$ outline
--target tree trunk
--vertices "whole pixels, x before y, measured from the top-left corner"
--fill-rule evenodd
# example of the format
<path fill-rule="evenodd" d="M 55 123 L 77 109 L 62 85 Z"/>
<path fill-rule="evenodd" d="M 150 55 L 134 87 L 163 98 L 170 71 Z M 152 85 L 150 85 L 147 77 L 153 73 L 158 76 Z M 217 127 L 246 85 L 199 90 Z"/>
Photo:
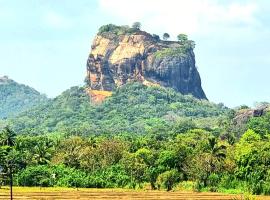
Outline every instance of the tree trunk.
<path fill-rule="evenodd" d="M 13 181 L 12 170 L 10 170 L 10 200 L 13 200 Z"/>
<path fill-rule="evenodd" d="M 156 190 L 155 182 L 151 181 L 150 184 L 151 184 L 151 188 L 152 190 Z"/>

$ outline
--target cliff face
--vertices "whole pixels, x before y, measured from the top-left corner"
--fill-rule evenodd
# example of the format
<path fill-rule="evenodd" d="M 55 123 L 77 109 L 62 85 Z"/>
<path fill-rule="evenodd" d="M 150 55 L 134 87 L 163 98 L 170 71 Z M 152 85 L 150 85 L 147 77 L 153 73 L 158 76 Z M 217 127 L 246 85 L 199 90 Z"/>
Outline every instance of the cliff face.
<path fill-rule="evenodd" d="M 195 57 L 192 48 L 184 48 L 183 45 L 178 42 L 160 40 L 145 32 L 137 30 L 135 32 L 127 34 L 118 34 L 109 31 L 100 33 L 95 37 L 87 63 L 87 75 L 86 80 L 90 89 L 90 94 L 94 94 L 96 99 L 95 91 L 111 91 L 115 88 L 132 81 L 139 81 L 147 85 L 160 85 L 166 87 L 170 87 L 184 94 L 191 94 L 200 99 L 207 99 L 201 86 L 201 80 L 198 72 L 195 66 Z"/>

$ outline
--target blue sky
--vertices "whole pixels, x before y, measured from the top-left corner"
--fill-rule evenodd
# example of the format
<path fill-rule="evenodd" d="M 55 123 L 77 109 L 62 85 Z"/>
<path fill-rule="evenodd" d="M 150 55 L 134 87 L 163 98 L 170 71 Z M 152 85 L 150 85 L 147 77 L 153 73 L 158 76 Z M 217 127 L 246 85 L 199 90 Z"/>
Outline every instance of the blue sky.
<path fill-rule="evenodd" d="M 110 23 L 131 25 L 135 21 L 141 21 L 143 30 L 161 35 L 167 31 L 173 40 L 178 33 L 185 33 L 196 42 L 195 52 L 197 65 L 201 76 L 203 88 L 209 100 L 217 103 L 222 102 L 231 107 L 243 104 L 251 105 L 259 101 L 270 101 L 269 89 L 270 81 L 270 1 L 264 0 L 251 1 L 209 0 L 98 0 L 63 0 L 59 1 L 51 0 L 0 0 L 0 75 L 7 75 L 11 78 L 21 83 L 27 84 L 52 98 L 73 85 L 82 85 L 86 70 L 86 62 L 91 46 L 92 41 L 99 26 Z"/>

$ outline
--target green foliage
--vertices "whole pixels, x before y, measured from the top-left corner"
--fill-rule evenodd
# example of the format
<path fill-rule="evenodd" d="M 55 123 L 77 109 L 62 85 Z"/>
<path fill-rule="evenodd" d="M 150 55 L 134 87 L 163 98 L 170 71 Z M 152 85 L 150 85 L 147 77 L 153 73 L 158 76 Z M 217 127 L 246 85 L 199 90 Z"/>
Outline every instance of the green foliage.
<path fill-rule="evenodd" d="M 145 183 L 150 183 L 152 188 L 171 190 L 180 182 L 192 181 L 191 188 L 198 190 L 221 191 L 244 191 L 256 194 L 269 194 L 270 169 L 270 146 L 269 137 L 263 137 L 249 129 L 239 140 L 230 145 L 216 136 L 213 136 L 213 132 L 202 129 L 197 129 L 192 126 L 180 123 L 168 132 L 164 130 L 162 126 L 145 135 L 117 134 L 113 135 L 75 136 L 61 135 L 57 133 L 38 136 L 22 135 L 15 137 L 15 147 L 2 145 L 0 149 L 0 163 L 6 172 L 12 165 L 12 169 L 17 175 L 19 185 L 28 186 L 54 186 L 108 188 L 126 187 L 131 188 L 142 188 Z"/>
<path fill-rule="evenodd" d="M 150 184 L 152 188 L 171 190 L 177 185 L 188 185 L 186 187 L 199 190 L 245 192 L 256 194 L 270 194 L 270 159 L 269 112 L 259 117 L 253 117 L 247 123 L 248 128 L 244 134 L 238 134 L 240 138 L 233 137 L 235 133 L 231 129 L 234 112 L 221 104 L 217 105 L 204 100 L 199 100 L 188 95 L 184 96 L 171 89 L 159 87 L 147 87 L 138 83 L 131 83 L 115 90 L 112 96 L 99 105 L 92 105 L 83 87 L 73 87 L 56 98 L 42 104 L 9 120 L 11 126 L 3 128 L 0 132 L 0 166 L 6 174 L 15 173 L 18 178 L 18 185 L 29 186 L 54 186 L 108 188 L 141 188 L 146 184 Z"/>
<path fill-rule="evenodd" d="M 155 34 L 154 34 L 151 36 L 155 39 L 153 40 L 159 41 L 160 39 L 159 35 Z"/>
<path fill-rule="evenodd" d="M 160 59 L 170 56 L 170 57 L 173 56 L 186 57 L 187 55 L 187 49 L 183 47 L 176 47 L 174 48 L 165 48 L 154 53 L 154 56 L 159 59 Z"/>
<path fill-rule="evenodd" d="M 141 23 L 139 22 L 135 22 L 132 24 L 132 28 L 137 29 L 139 30 L 141 27 Z"/>
<path fill-rule="evenodd" d="M 16 135 L 14 131 L 12 130 L 7 126 L 0 132 L 0 143 L 1 145 L 14 146 L 15 142 L 15 139 Z"/>
<path fill-rule="evenodd" d="M 161 186 L 165 187 L 167 191 L 173 190 L 172 189 L 174 185 L 175 187 L 175 185 L 180 178 L 180 174 L 176 171 L 178 170 L 173 169 L 168 171 L 167 171 L 159 175 L 157 179 L 157 183 L 160 187 Z"/>
<path fill-rule="evenodd" d="M 47 101 L 47 98 L 43 95 L 42 95 L 34 89 L 22 84 L 19 84 L 12 80 L 6 78 L 4 79 L 0 77 L 0 119 L 8 117 L 15 116 L 20 112 L 25 111 L 39 104 Z"/>
<path fill-rule="evenodd" d="M 164 171 L 175 168 L 177 166 L 178 156 L 176 151 L 172 150 L 163 150 L 165 151 L 161 151 L 158 158 L 157 162 L 159 170 Z"/>
<path fill-rule="evenodd" d="M 181 34 L 177 35 L 177 37 L 178 41 L 182 44 L 186 43 L 188 40 L 188 36 L 185 34 Z"/>
<path fill-rule="evenodd" d="M 138 28 L 133 28 L 135 27 L 130 28 L 129 26 L 119 26 L 112 24 L 106 24 L 108 25 L 104 25 L 100 27 L 98 33 L 99 35 L 105 33 L 112 33 L 118 35 L 131 34 L 136 32 L 140 29 Z"/>
<path fill-rule="evenodd" d="M 267 112 L 266 114 L 260 117 L 255 117 L 250 119 L 247 125 L 248 128 L 254 130 L 254 131 L 262 136 L 264 136 L 270 133 L 270 112 Z"/>
<path fill-rule="evenodd" d="M 218 175 L 214 173 L 213 173 L 209 175 L 208 180 L 208 186 L 210 187 L 210 191 L 215 192 L 217 191 L 218 184 L 220 179 Z"/>
<path fill-rule="evenodd" d="M 163 36 L 163 40 L 166 40 L 170 38 L 170 35 L 168 33 L 164 33 Z"/>
<path fill-rule="evenodd" d="M 45 166 L 41 165 L 39 166 L 29 167 L 21 171 L 18 176 L 18 183 L 23 186 L 51 186 L 53 185 L 52 174 L 52 173 L 48 166 Z"/>
<path fill-rule="evenodd" d="M 218 117 L 226 115 L 230 111 L 226 107 L 222 107 L 204 100 L 199 100 L 190 96 L 185 96 L 178 93 L 171 89 L 159 87 L 148 87 L 138 83 L 132 84 L 128 84 L 116 90 L 113 95 L 100 105 L 90 105 L 89 97 L 85 92 L 84 88 L 74 87 L 64 92 L 59 96 L 48 103 L 41 105 L 10 120 L 10 122 L 15 131 L 22 133 L 22 132 L 39 134 L 49 132 L 58 131 L 76 135 L 103 134 L 101 133 L 110 134 L 129 132 L 141 134 L 145 134 L 156 130 L 162 128 L 164 132 L 169 131 L 170 127 L 175 125 L 170 123 L 182 117 L 191 117 L 194 119 L 200 119 L 206 117 L 211 117 L 215 122 Z M 175 118 L 173 121 L 169 118 Z"/>
<path fill-rule="evenodd" d="M 57 130 L 65 132 L 69 132 L 73 134 L 83 134 L 91 129 L 90 124 L 85 122 L 89 119 L 88 113 L 91 113 L 91 106 L 89 106 L 89 98 L 85 92 L 84 88 L 73 87 L 66 91 L 61 95 L 50 101 L 46 103 L 40 105 L 34 108 L 30 111 L 24 112 L 17 117 L 9 121 L 13 124 L 14 130 L 18 132 L 30 133 L 41 134 L 47 132 L 51 132 Z"/>
<path fill-rule="evenodd" d="M 269 155 L 270 145 L 269 138 L 263 139 L 260 136 L 260 135 L 251 130 L 247 130 L 247 131 L 242 137 L 239 142 L 236 146 L 236 161 L 237 165 L 236 174 L 240 180 L 244 180 L 248 183 L 248 187 L 249 191 L 255 194 L 263 194 L 261 193 L 269 194 L 269 183 L 268 185 L 270 171 L 269 170 L 270 164 Z"/>
<path fill-rule="evenodd" d="M 151 160 L 146 159 L 150 157 L 151 157 L 151 153 L 149 150 L 145 149 L 140 149 L 134 153 L 126 153 L 123 158 L 122 157 L 121 163 L 125 168 L 128 174 L 131 178 L 132 183 L 134 183 L 135 184 L 131 186 L 134 188 L 138 183 L 139 187 L 146 179 L 147 175 L 146 176 L 147 169 Z"/>
<path fill-rule="evenodd" d="M 193 50 L 195 47 L 195 42 L 192 40 L 188 40 L 188 36 L 184 34 L 179 34 L 177 37 L 179 42 L 182 46 L 182 48 L 186 51 Z"/>

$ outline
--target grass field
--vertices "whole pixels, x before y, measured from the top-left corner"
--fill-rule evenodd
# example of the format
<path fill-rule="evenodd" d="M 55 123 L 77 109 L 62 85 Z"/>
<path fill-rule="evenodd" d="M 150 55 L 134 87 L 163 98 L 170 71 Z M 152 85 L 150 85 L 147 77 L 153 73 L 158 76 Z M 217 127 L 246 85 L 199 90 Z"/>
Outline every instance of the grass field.
<path fill-rule="evenodd" d="M 14 199 L 23 200 L 21 199 L 36 200 L 55 200 L 53 199 L 62 200 L 74 200 L 78 199 L 82 200 L 95 199 L 110 199 L 114 200 L 118 199 L 137 200 L 141 199 L 146 200 L 153 200 L 157 199 L 170 200 L 229 200 L 249 200 L 253 199 L 264 200 L 270 200 L 270 196 L 258 196 L 254 198 L 245 199 L 242 195 L 232 195 L 217 193 L 213 193 L 201 192 L 203 193 L 176 191 L 178 192 L 152 191 L 139 191 L 120 189 L 84 189 L 62 188 L 50 188 L 18 187 L 14 187 Z M 0 191 L 0 199 L 9 199 L 9 188 L 2 188 Z"/>

